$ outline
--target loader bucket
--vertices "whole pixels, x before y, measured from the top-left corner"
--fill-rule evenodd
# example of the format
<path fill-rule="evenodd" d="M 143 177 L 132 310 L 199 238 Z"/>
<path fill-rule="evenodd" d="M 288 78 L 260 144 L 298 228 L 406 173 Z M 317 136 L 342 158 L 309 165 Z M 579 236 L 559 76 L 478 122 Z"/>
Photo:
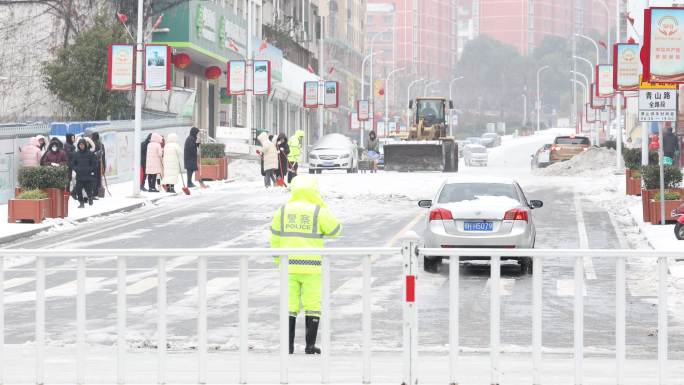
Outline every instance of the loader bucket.
<path fill-rule="evenodd" d="M 384 145 L 384 166 L 386 171 L 402 171 L 406 172 L 419 171 L 443 171 L 445 166 L 443 143 L 437 142 L 414 141 L 416 142 L 406 142 L 388 143 Z"/>

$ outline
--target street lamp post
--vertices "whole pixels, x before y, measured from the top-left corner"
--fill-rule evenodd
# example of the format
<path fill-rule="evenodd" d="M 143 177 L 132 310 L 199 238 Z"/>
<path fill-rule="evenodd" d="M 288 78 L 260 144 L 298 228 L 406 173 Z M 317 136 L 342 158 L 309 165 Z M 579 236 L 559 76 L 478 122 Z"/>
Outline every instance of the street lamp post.
<path fill-rule="evenodd" d="M 374 91 L 374 71 L 373 73 L 374 63 L 373 56 L 375 55 L 374 48 L 374 44 L 376 39 L 383 34 L 389 31 L 391 29 L 384 29 L 375 33 L 372 37 L 370 43 L 371 54 L 370 63 L 369 86 L 370 103 L 372 111 L 372 119 L 375 120 Z"/>
<path fill-rule="evenodd" d="M 541 67 L 537 70 L 536 77 L 536 112 L 537 124 L 536 131 L 540 131 L 540 111 L 541 107 L 540 94 L 540 74 L 545 70 L 550 68 L 549 64 Z"/>
<path fill-rule="evenodd" d="M 406 112 L 406 116 L 407 128 L 410 127 L 411 123 L 411 115 L 409 106 L 411 98 L 410 97 L 410 91 L 413 85 L 423 81 L 425 81 L 425 79 L 421 78 L 410 82 L 407 88 L 407 95 L 406 108 L 407 108 Z"/>
<path fill-rule="evenodd" d="M 449 100 L 452 101 L 453 101 L 453 96 L 452 91 L 453 85 L 455 82 L 464 78 L 462 75 L 451 80 L 449 86 Z"/>
<path fill-rule="evenodd" d="M 599 51 L 598 45 L 596 41 L 590 37 L 585 35 L 576 33 L 575 36 L 577 36 L 585 39 L 589 41 L 594 45 L 596 53 L 596 60 L 597 66 L 600 62 Z"/>
<path fill-rule="evenodd" d="M 389 132 L 388 126 L 389 116 L 388 110 L 389 108 L 389 89 L 390 89 L 389 85 L 390 77 L 397 72 L 405 69 L 405 67 L 401 67 L 390 71 L 386 78 L 385 83 L 385 136 L 388 136 Z"/>
<path fill-rule="evenodd" d="M 365 69 L 366 61 L 371 58 L 378 53 L 370 53 L 364 58 L 362 62 L 361 73 L 361 100 L 365 100 Z M 366 121 L 361 122 L 360 135 L 359 142 L 361 147 L 365 146 L 364 145 L 365 129 Z M 371 93 L 372 95 L 372 90 Z"/>
<path fill-rule="evenodd" d="M 584 91 L 585 99 L 585 103 L 582 105 L 586 105 L 587 102 L 588 104 L 589 97 L 588 93 L 588 89 L 586 85 L 577 79 L 571 78 L 570 81 L 574 84 L 579 85 Z M 592 123 L 592 143 L 594 139 L 594 123 Z M 581 120 L 580 119 L 580 124 L 582 127 L 585 123 Z M 586 118 L 585 116 L 585 120 L 586 122 Z"/>
<path fill-rule="evenodd" d="M 427 96 L 427 93 L 429 89 L 431 86 L 439 84 L 441 82 L 438 80 L 437 80 L 427 83 L 424 90 L 424 95 L 422 96 Z"/>
<path fill-rule="evenodd" d="M 583 57 L 579 56 L 573 56 L 574 59 L 577 59 L 582 61 L 586 63 L 590 66 L 590 70 L 592 78 L 592 83 L 595 83 L 595 68 L 593 63 L 589 60 Z"/>
<path fill-rule="evenodd" d="M 143 0 L 138 0 L 137 5 L 137 28 L 136 51 L 136 69 L 135 102 L 134 113 L 135 117 L 134 124 L 134 134 L 133 143 L 136 145 L 142 141 L 141 135 L 142 117 L 143 89 L 143 44 L 143 20 L 144 16 L 143 9 Z M 132 193 L 135 198 L 140 197 L 140 183 L 139 179 L 141 164 L 140 166 L 142 154 L 138 151 L 133 151 L 134 155 Z"/>

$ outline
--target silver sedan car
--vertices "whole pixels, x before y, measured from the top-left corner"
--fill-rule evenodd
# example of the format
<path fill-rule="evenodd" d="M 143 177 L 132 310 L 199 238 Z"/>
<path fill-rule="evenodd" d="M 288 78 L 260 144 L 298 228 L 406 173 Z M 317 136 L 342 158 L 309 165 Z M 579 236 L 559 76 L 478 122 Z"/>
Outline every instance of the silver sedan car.
<path fill-rule="evenodd" d="M 469 179 L 458 178 L 446 180 L 442 185 L 433 200 L 421 200 L 419 206 L 430 210 L 426 217 L 426 228 L 424 236 L 425 246 L 429 248 L 533 248 L 535 243 L 536 230 L 530 210 L 543 207 L 543 202 L 536 200 L 528 201 L 518 183 L 509 179 Z M 433 272 L 437 270 L 442 258 L 441 256 L 425 256 L 424 261 L 424 271 Z M 527 257 L 507 258 L 501 258 L 518 260 L 523 272 L 532 272 L 532 259 Z M 489 259 L 489 258 L 461 256 L 461 260 Z"/>
<path fill-rule="evenodd" d="M 355 144 L 347 137 L 341 134 L 333 133 L 325 136 L 316 143 L 309 154 L 309 173 L 320 173 L 324 170 L 345 170 L 349 173 L 358 172 L 358 154 Z"/>

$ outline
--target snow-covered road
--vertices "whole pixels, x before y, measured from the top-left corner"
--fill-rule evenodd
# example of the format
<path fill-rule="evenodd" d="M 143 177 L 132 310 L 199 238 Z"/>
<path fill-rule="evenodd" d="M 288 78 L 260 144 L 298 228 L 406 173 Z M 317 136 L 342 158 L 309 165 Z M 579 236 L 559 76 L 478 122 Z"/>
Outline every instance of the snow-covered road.
<path fill-rule="evenodd" d="M 271 214 L 289 197 L 285 190 L 264 190 L 258 182 L 239 182 L 218 192 L 190 198 L 179 196 L 128 214 L 98 219 L 71 229 L 56 230 L 5 246 L 32 248 L 115 248 L 252 247 L 267 246 Z M 622 222 L 616 232 L 612 201 L 619 178 L 611 175 L 580 177 L 540 176 L 530 170 L 530 155 L 543 144 L 551 141 L 556 132 L 546 132 L 532 137 L 509 139 L 501 147 L 490 150 L 489 168 L 461 167 L 459 175 L 509 176 L 518 179 L 528 198 L 544 200 L 545 207 L 533 213 L 537 229 L 537 248 L 635 248 L 647 245 L 638 235 L 624 237 L 631 224 Z M 424 211 L 416 206 L 417 199 L 430 199 L 446 175 L 441 173 L 421 173 L 409 174 L 381 172 L 377 174 L 326 173 L 319 176 L 325 199 L 344 224 L 344 236 L 328 244 L 332 246 L 374 246 L 397 245 L 402 234 L 408 230 L 422 231 Z M 614 344 L 614 262 L 594 258 L 586 260 L 585 337 L 587 352 L 599 354 L 611 351 Z M 653 359 L 656 351 L 655 270 L 651 262 L 631 261 L 628 266 L 628 356 Z M 558 258 L 547 261 L 544 273 L 544 346 L 551 352 L 570 352 L 572 344 L 573 298 L 573 261 Z M 373 344 L 376 351 L 398 351 L 401 345 L 401 321 L 402 271 L 400 255 L 373 262 Z M 332 340 L 335 351 L 354 351 L 360 346 L 361 334 L 360 262 L 352 257 L 332 261 Z M 255 351 L 276 351 L 278 347 L 278 277 L 272 260 L 253 258 L 250 262 L 250 343 Z M 209 265 L 209 345 L 219 349 L 237 348 L 237 266 L 235 262 L 212 260 Z M 502 343 L 506 352 L 528 351 L 531 339 L 531 276 L 521 274 L 516 263 L 505 263 L 502 272 Z M 195 346 L 195 257 L 189 256 L 168 261 L 169 344 L 176 349 Z M 488 265 L 465 263 L 461 265 L 461 345 L 465 351 L 482 351 L 489 345 Z M 437 274 L 420 273 L 418 295 L 421 349 L 433 352 L 448 351 L 448 266 L 442 266 Z M 131 347 L 147 347 L 154 344 L 156 328 L 156 267 L 148 259 L 129 263 L 129 340 Z M 114 277 L 114 260 L 88 263 L 88 343 L 109 344 L 115 341 L 116 281 Z M 6 272 L 5 299 L 7 304 L 6 341 L 13 344 L 33 340 L 33 314 L 34 284 L 33 259 L 28 257 L 9 263 L 14 269 Z M 48 340 L 57 345 L 75 341 L 75 274 L 72 261 L 50 262 L 47 284 Z M 676 299 L 670 310 L 670 351 L 673 358 L 684 358 L 684 317 Z M 296 343 L 304 343 L 300 332 Z"/>

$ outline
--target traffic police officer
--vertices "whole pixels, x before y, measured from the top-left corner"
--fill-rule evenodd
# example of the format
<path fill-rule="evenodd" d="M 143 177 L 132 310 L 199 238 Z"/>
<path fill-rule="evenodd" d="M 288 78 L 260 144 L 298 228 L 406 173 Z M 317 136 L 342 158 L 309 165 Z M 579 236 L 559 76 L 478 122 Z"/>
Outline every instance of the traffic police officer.
<path fill-rule="evenodd" d="M 300 175 L 293 179 L 291 185 L 291 198 L 286 204 L 275 212 L 271 228 L 271 248 L 322 248 L 324 244 L 324 237 L 337 237 L 341 231 L 340 223 L 324 203 L 319 192 L 317 179 L 307 175 Z M 289 353 L 293 354 L 296 318 L 300 308 L 300 301 L 305 313 L 306 339 L 305 354 L 320 354 L 320 349 L 315 346 L 316 339 L 321 312 L 320 304 L 321 296 L 320 276 L 321 272 L 321 255 L 308 255 L 306 256 L 289 256 L 288 270 L 289 276 Z M 277 264 L 280 258 L 276 257 Z"/>

